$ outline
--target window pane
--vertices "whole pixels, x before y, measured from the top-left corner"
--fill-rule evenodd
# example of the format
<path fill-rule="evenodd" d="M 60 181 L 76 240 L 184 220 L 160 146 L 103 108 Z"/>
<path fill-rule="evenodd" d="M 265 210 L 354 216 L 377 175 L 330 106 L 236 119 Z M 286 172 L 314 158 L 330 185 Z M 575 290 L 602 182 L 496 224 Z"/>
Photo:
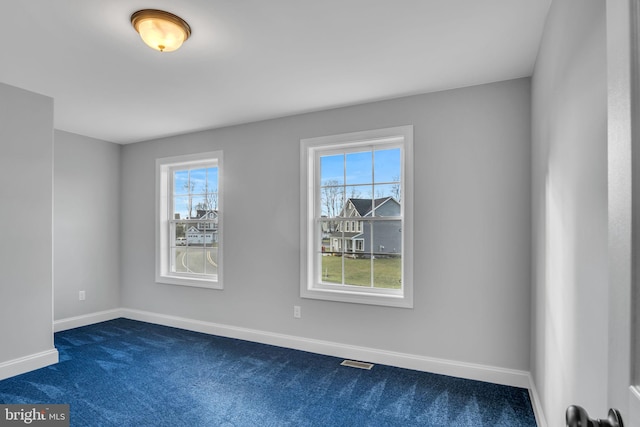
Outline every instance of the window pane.
<path fill-rule="evenodd" d="M 218 274 L 218 257 L 219 249 L 216 244 L 216 247 L 211 247 L 206 250 L 206 257 L 205 270 L 205 274 Z"/>
<path fill-rule="evenodd" d="M 186 247 L 176 247 L 171 250 L 171 262 L 172 260 L 171 271 L 174 272 L 187 272 L 187 262 L 186 255 L 187 251 Z"/>
<path fill-rule="evenodd" d="M 217 188 L 215 192 L 213 192 L 207 193 L 207 198 L 208 204 L 211 210 L 216 211 L 219 209 L 218 200 L 218 195 Z"/>
<path fill-rule="evenodd" d="M 371 228 L 370 236 L 367 234 L 370 239 L 371 245 L 371 252 L 377 256 L 380 255 L 397 255 L 401 254 L 402 248 L 402 243 L 401 220 L 388 220 L 382 221 L 371 222 L 370 226 Z"/>
<path fill-rule="evenodd" d="M 179 196 L 174 198 L 173 205 L 173 217 L 169 219 L 189 219 L 191 210 L 190 207 L 190 196 Z"/>
<path fill-rule="evenodd" d="M 401 251 L 402 245 L 401 220 L 390 220 L 388 221 L 382 221 L 370 222 L 370 234 L 367 234 L 367 239 L 372 245 L 367 248 L 372 250 L 374 283 L 374 287 L 378 288 L 401 289 L 402 267 Z"/>
<path fill-rule="evenodd" d="M 397 202 L 402 202 L 402 187 L 399 182 L 396 184 L 376 184 L 373 188 L 376 195 L 376 199 L 391 197 Z"/>
<path fill-rule="evenodd" d="M 374 164 L 375 183 L 389 182 L 399 182 L 401 175 L 401 152 L 400 148 L 392 148 L 394 149 L 375 150 L 374 155 L 375 159 Z"/>
<path fill-rule="evenodd" d="M 207 183 L 206 174 L 206 169 L 194 169 L 190 171 L 190 184 L 192 193 L 197 194 L 202 194 L 206 193 L 206 187 Z"/>
<path fill-rule="evenodd" d="M 171 246 L 187 246 L 187 239 L 186 237 L 188 225 L 185 223 L 178 222 L 180 223 L 171 223 Z"/>
<path fill-rule="evenodd" d="M 319 230 L 320 242 L 319 247 L 315 249 L 323 253 L 327 253 L 332 252 L 333 246 L 333 242 L 337 235 L 339 221 L 322 221 L 318 223 Z"/>
<path fill-rule="evenodd" d="M 392 197 L 398 201 L 400 200 L 400 183 L 395 184 L 377 184 L 374 186 L 375 198 L 381 198 Z"/>
<path fill-rule="evenodd" d="M 322 156 L 320 158 L 320 183 L 322 186 L 331 185 L 344 185 L 344 157 L 343 153 L 338 155 Z"/>
<path fill-rule="evenodd" d="M 371 286 L 371 261 L 370 257 L 364 257 L 346 254 L 344 255 L 345 284 L 350 285 L 369 287 Z"/>
<path fill-rule="evenodd" d="M 206 216 L 209 211 L 211 211 L 211 207 L 208 198 L 204 195 L 193 196 L 192 202 L 193 204 L 193 213 L 194 219 L 200 219 Z"/>
<path fill-rule="evenodd" d="M 204 229 L 208 231 L 212 231 L 210 230 L 216 231 L 217 229 L 217 218 L 215 212 L 211 211 L 210 211 L 207 216 L 207 221 L 203 223 Z"/>
<path fill-rule="evenodd" d="M 174 194 L 185 194 L 189 192 L 189 175 L 188 170 L 182 170 L 174 172 L 174 178 L 173 176 L 174 186 Z"/>
<path fill-rule="evenodd" d="M 204 267 L 203 260 L 204 260 L 202 248 L 192 247 L 187 248 L 187 266 L 190 273 L 200 274 L 204 274 Z"/>
<path fill-rule="evenodd" d="M 207 168 L 207 197 L 209 201 L 211 209 L 216 210 L 218 209 L 218 167 Z"/>
<path fill-rule="evenodd" d="M 370 184 L 368 185 L 349 186 L 345 187 L 346 195 L 347 199 L 369 199 L 370 203 L 372 188 Z M 370 206 L 367 210 L 367 212 L 370 211 Z"/>
<path fill-rule="evenodd" d="M 202 227 L 202 224 L 193 223 L 189 223 L 187 233 L 187 240 L 188 246 L 203 246 L 205 242 L 205 234 L 201 227 Z"/>
<path fill-rule="evenodd" d="M 400 289 L 402 285 L 401 281 L 402 275 L 402 262 L 401 255 L 376 255 L 373 261 L 374 277 L 374 287 L 381 288 Z"/>
<path fill-rule="evenodd" d="M 321 274 L 321 282 L 329 283 L 342 284 L 342 256 L 333 256 L 325 253 L 322 257 L 320 276 Z"/>
<path fill-rule="evenodd" d="M 207 172 L 207 186 L 208 192 L 216 192 L 218 187 L 218 168 L 216 167 L 211 167 L 206 170 Z"/>
<path fill-rule="evenodd" d="M 315 251 L 319 251 L 322 253 L 329 252 L 331 234 L 335 231 L 333 228 L 333 221 L 321 221 L 317 223 L 316 235 L 320 237 L 319 242 L 314 249 Z"/>
<path fill-rule="evenodd" d="M 400 189 L 393 186 L 395 185 L 376 185 L 375 188 L 376 193 L 375 212 L 374 216 L 401 216 L 401 206 L 398 199 L 395 196 L 396 191 Z"/>
<path fill-rule="evenodd" d="M 344 205 L 344 188 L 342 185 L 336 186 L 331 186 L 325 186 L 321 188 L 320 195 L 321 199 L 320 202 L 321 216 L 326 217 L 335 217 L 339 215 Z"/>
<path fill-rule="evenodd" d="M 328 247 L 324 247 L 326 252 L 337 253 L 341 253 L 345 248 L 344 241 L 346 237 L 349 233 L 347 233 L 347 221 L 331 221 L 329 222 L 325 222 L 323 226 L 328 227 L 328 229 L 325 235 L 327 236 L 326 240 Z"/>
<path fill-rule="evenodd" d="M 357 184 L 369 184 L 373 182 L 372 172 L 373 174 L 372 163 L 372 155 L 371 151 L 352 153 L 346 154 L 346 184 L 350 185 Z"/>
<path fill-rule="evenodd" d="M 202 223 L 202 230 L 205 236 L 204 241 L 204 245 L 210 248 L 216 246 L 217 242 L 217 227 L 213 222 L 209 221 Z M 211 212 L 210 215 L 214 215 Z"/>

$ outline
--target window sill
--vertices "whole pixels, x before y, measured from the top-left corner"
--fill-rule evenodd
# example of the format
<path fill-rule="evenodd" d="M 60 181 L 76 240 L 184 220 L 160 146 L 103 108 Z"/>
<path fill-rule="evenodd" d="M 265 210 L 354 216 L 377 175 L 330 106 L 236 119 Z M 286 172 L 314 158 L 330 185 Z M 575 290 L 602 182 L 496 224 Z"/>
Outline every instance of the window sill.
<path fill-rule="evenodd" d="M 352 303 L 395 307 L 404 308 L 413 308 L 413 303 L 412 299 L 406 296 L 390 294 L 377 294 L 335 289 L 324 289 L 316 288 L 310 289 L 308 288 L 301 291 L 301 297 L 304 298 L 325 300 Z"/>
<path fill-rule="evenodd" d="M 195 287 L 222 290 L 223 288 L 223 284 L 216 280 L 186 277 L 180 276 L 160 275 L 156 277 L 156 283 L 175 285 Z"/>

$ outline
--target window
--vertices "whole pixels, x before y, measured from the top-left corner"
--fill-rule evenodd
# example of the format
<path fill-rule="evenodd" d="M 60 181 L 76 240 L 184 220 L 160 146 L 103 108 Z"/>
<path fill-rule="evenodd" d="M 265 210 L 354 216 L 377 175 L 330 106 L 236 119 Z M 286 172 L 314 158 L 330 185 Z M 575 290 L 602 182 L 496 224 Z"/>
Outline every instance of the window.
<path fill-rule="evenodd" d="M 413 205 L 413 126 L 402 126 L 393 128 L 306 139 L 301 141 L 301 225 L 301 297 L 348 302 L 405 307 L 413 307 L 412 251 Z"/>
<path fill-rule="evenodd" d="M 222 231 L 221 188 L 222 152 L 210 152 L 199 154 L 158 159 L 156 163 L 157 175 L 156 268 L 156 282 L 163 283 L 222 289 Z"/>

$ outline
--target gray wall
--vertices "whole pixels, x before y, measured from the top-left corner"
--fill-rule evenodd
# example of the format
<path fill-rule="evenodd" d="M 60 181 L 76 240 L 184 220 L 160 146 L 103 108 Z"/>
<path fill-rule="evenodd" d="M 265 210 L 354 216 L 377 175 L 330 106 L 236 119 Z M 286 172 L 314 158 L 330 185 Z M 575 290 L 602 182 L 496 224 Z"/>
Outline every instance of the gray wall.
<path fill-rule="evenodd" d="M 0 321 L 0 363 L 53 349 L 52 310 L 52 224 L 53 102 L 51 98 L 29 92 L 0 83 L 0 143 L 2 151 L 0 158 L 0 199 L 2 203 L 0 210 L 0 222 L 2 226 L 2 243 L 0 247 Z"/>
<path fill-rule="evenodd" d="M 530 187 L 530 79 L 517 80 L 411 97 L 242 125 L 124 146 L 122 156 L 122 210 L 121 237 L 122 303 L 123 307 L 254 329 L 420 355 L 529 371 L 530 347 Z M 313 300 L 299 298 L 300 139 L 319 136 L 408 124 L 415 125 L 415 309 L 404 309 Z M 154 283 L 155 158 L 224 149 L 225 290 L 219 291 Z M 302 319 L 292 318 L 293 304 L 302 306 Z"/>
<path fill-rule="evenodd" d="M 550 426 L 564 425 L 564 410 L 571 404 L 583 405 L 593 415 L 606 415 L 607 353 L 608 244 L 607 225 L 607 99 L 605 3 L 599 0 L 555 0 L 551 6 L 532 81 L 532 198 L 533 216 L 532 373 Z"/>
<path fill-rule="evenodd" d="M 54 137 L 54 193 L 55 197 L 54 216 L 54 319 L 59 320 L 120 307 L 120 157 L 121 145 L 56 130 Z M 87 300 L 79 301 L 79 290 L 85 290 Z"/>

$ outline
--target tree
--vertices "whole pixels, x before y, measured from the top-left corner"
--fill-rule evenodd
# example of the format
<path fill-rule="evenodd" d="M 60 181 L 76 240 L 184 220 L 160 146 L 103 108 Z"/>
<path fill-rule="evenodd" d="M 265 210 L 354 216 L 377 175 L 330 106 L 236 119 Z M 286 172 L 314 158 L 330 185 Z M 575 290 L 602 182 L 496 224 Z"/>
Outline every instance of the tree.
<path fill-rule="evenodd" d="M 359 192 L 356 187 L 351 187 L 350 189 L 350 193 L 348 197 L 353 199 L 362 197 L 361 196 L 360 190 Z"/>
<path fill-rule="evenodd" d="M 217 210 L 218 208 L 218 189 L 216 188 L 212 191 L 207 193 L 206 197 L 207 201 L 208 204 L 211 210 Z"/>
<path fill-rule="evenodd" d="M 197 214 L 199 210 L 208 211 L 216 211 L 218 208 L 218 189 L 216 188 L 211 190 L 207 189 L 204 195 L 205 201 L 193 205 L 193 194 L 195 186 L 194 182 L 190 181 L 183 185 L 184 190 L 188 193 L 189 197 L 188 206 L 189 218 L 193 218 L 192 213 L 194 208 Z"/>
<path fill-rule="evenodd" d="M 400 177 L 398 176 L 394 176 L 393 179 L 396 183 L 391 185 L 391 195 L 399 202 L 401 202 L 401 190 Z"/>
<path fill-rule="evenodd" d="M 324 182 L 323 184 L 321 193 L 322 201 L 323 214 L 329 217 L 336 217 L 341 212 L 343 205 L 344 187 L 336 180 L 329 180 Z"/>
<path fill-rule="evenodd" d="M 188 207 L 187 205 L 188 213 L 188 218 L 192 218 L 192 194 L 194 190 L 195 186 L 195 183 L 190 180 L 188 180 L 183 184 L 183 188 L 188 194 Z"/>
<path fill-rule="evenodd" d="M 344 187 L 336 180 L 328 180 L 323 183 L 321 190 L 322 216 L 325 216 L 329 218 L 334 218 L 339 215 L 342 210 L 344 203 Z M 327 223 L 326 231 L 330 233 L 334 232 L 337 228 L 337 221 L 331 221 Z"/>

